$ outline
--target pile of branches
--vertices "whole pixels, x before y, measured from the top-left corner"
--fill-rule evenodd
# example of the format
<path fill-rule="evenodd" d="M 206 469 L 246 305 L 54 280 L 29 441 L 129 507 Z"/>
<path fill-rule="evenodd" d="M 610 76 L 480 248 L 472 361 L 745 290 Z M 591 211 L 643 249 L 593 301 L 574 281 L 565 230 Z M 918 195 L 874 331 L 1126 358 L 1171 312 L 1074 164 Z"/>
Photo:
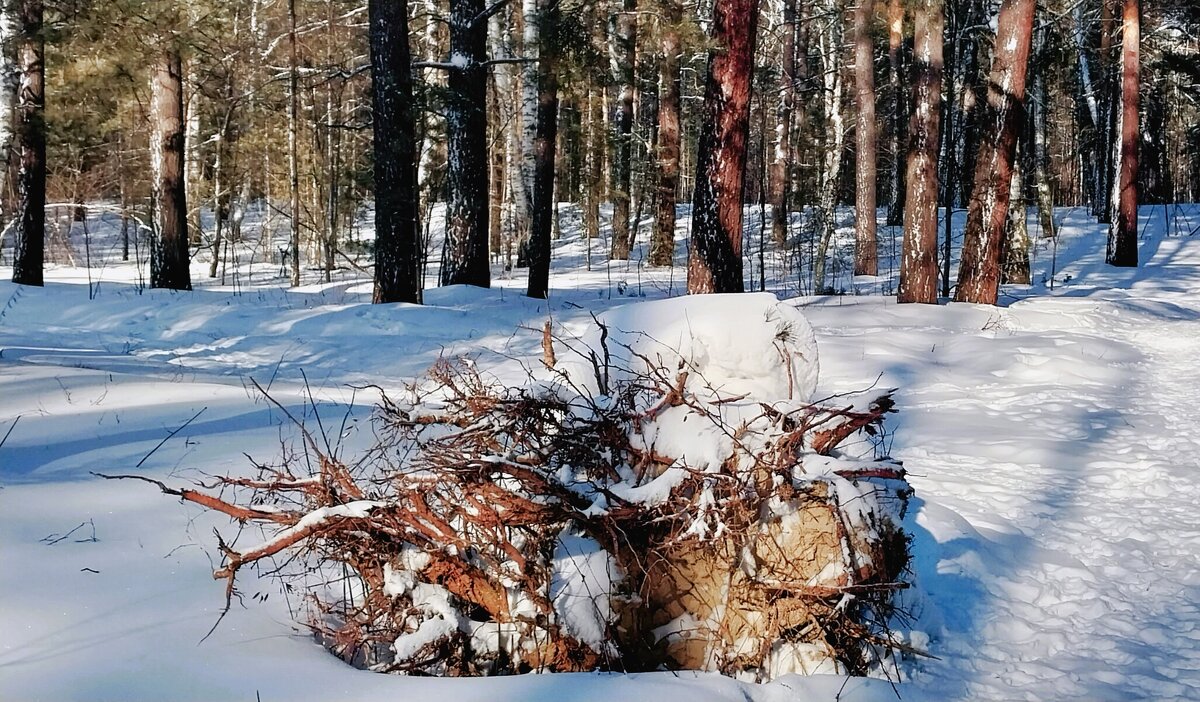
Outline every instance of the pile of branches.
<path fill-rule="evenodd" d="M 628 345 L 614 355 L 605 329 L 600 349 L 583 351 L 574 365 L 557 363 L 550 327 L 546 327 L 544 367 L 516 385 L 488 376 L 467 359 L 440 360 L 399 398 L 382 393 L 375 416 L 377 444 L 352 462 L 341 461 L 304 431 L 307 460 L 260 468 L 255 478 L 225 477 L 201 490 L 161 489 L 242 522 L 266 525 L 264 542 L 246 548 L 221 544 L 225 561 L 214 573 L 232 595 L 240 570 L 276 554 L 300 554 L 351 573 L 360 586 L 347 596 L 324 595 L 312 623 L 325 644 L 348 661 L 379 671 L 445 675 L 484 675 L 534 671 L 704 669 L 761 681 L 788 672 L 872 673 L 890 654 L 912 651 L 889 631 L 908 559 L 907 540 L 899 525 L 910 491 L 898 462 L 838 449 L 852 435 L 881 436 L 883 418 L 894 409 L 890 392 L 859 403 L 815 404 L 799 399 L 768 402 L 719 395 L 684 358 L 665 363 Z M 664 452 L 671 427 L 683 427 L 701 447 L 685 457 Z"/>

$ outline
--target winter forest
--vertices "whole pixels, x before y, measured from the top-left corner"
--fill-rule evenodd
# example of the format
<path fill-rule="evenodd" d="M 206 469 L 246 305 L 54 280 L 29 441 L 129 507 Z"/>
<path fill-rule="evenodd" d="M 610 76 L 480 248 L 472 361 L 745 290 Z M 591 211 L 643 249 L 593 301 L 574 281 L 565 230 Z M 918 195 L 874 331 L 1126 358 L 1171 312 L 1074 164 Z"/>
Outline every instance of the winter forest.
<path fill-rule="evenodd" d="M 0 0 L 0 700 L 772 700 L 1197 699 L 1200 693 L 1200 439 L 1193 438 L 1200 346 L 1200 3 L 1181 0 Z"/>

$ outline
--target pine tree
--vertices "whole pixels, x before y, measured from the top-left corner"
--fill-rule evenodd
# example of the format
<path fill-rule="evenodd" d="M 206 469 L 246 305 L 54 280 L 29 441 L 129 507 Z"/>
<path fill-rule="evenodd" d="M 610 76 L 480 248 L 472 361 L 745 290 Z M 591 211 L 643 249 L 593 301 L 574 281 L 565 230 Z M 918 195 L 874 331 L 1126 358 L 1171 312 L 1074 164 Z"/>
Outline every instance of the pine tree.
<path fill-rule="evenodd" d="M 1003 0 L 999 14 L 992 70 L 989 81 L 976 163 L 975 183 L 970 202 L 955 299 L 960 302 L 996 304 L 1000 283 L 1000 256 L 1008 216 L 1012 172 L 1020 127 L 1024 124 L 1025 87 L 1036 0 Z"/>
<path fill-rule="evenodd" d="M 368 6 L 373 87 L 372 120 L 374 133 L 375 237 L 374 303 L 402 302 L 421 303 L 418 188 L 411 65 L 408 41 L 408 18 L 407 3 L 387 0 L 370 0 Z"/>
<path fill-rule="evenodd" d="M 749 125 L 750 94 L 759 7 L 758 0 L 715 0 L 711 39 L 717 48 L 710 51 L 705 84 L 703 119 L 697 153 L 696 187 L 693 196 L 693 213 L 688 274 L 688 293 L 744 292 L 742 253 L 742 207 Z"/>
<path fill-rule="evenodd" d="M 19 0 L 17 11 L 19 21 L 18 54 L 20 85 L 15 115 L 15 142 L 20 153 L 18 183 L 20 203 L 16 218 L 13 272 L 13 283 L 41 286 L 43 282 L 43 265 L 45 242 L 46 146 L 43 19 L 43 0 Z"/>
<path fill-rule="evenodd" d="M 1136 267 L 1138 263 L 1137 236 L 1139 130 L 1140 8 L 1138 0 L 1123 0 L 1120 75 L 1120 101 L 1115 139 L 1119 149 L 1114 160 L 1117 174 L 1114 180 L 1115 189 L 1111 198 L 1114 211 L 1108 237 L 1106 260 L 1111 266 Z"/>
<path fill-rule="evenodd" d="M 183 76 L 181 55 L 171 39 L 165 39 L 163 46 L 159 47 L 152 75 L 152 90 L 151 115 L 153 120 L 152 153 L 156 239 L 152 247 L 151 270 L 151 287 L 184 290 L 191 289 L 184 168 Z"/>
<path fill-rule="evenodd" d="M 942 0 L 919 0 L 914 9 L 914 54 L 913 75 L 915 83 L 906 172 L 906 201 L 903 212 L 904 228 L 898 295 L 898 302 L 937 304 L 937 195 L 937 165 L 941 104 L 944 13 Z"/>

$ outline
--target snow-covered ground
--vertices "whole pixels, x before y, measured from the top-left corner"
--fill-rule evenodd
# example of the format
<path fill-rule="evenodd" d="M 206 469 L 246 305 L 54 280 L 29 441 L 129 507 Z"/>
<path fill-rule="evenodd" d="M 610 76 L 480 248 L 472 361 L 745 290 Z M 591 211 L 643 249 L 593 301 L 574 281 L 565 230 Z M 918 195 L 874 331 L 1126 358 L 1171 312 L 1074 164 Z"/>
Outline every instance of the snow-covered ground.
<path fill-rule="evenodd" d="M 53 266 L 45 290 L 0 283 L 0 647 L 0 700 L 589 700 L 690 699 L 694 700 L 961 699 L 1200 699 L 1200 411 L 1200 237 L 1189 236 L 1200 209 L 1145 208 L 1139 270 L 1103 266 L 1104 234 L 1079 210 L 1060 210 L 1063 229 L 1057 251 L 1039 241 L 1033 287 L 1007 288 L 1002 309 L 969 305 L 905 306 L 875 295 L 793 299 L 816 329 L 821 358 L 818 397 L 872 386 L 900 388 L 890 449 L 908 467 L 917 495 L 908 519 L 921 593 L 914 627 L 928 634 L 933 659 L 910 662 L 903 682 L 787 677 L 759 687 L 707 674 L 538 675 L 482 680 L 400 678 L 352 670 L 324 651 L 293 620 L 303 594 L 247 572 L 240 581 L 242 599 L 206 640 L 223 604 L 223 586 L 210 578 L 217 552 L 213 527 L 231 538 L 234 526 L 137 483 L 97 480 L 89 471 L 142 474 L 180 484 L 211 474 L 250 470 L 249 459 L 272 460 L 296 440 L 292 426 L 248 387 L 253 378 L 306 422 L 337 435 L 345 422 L 347 452 L 366 439 L 372 393 L 353 389 L 367 382 L 395 388 L 443 354 L 473 353 L 485 364 L 538 355 L 542 320 L 583 321 L 595 310 L 682 292 L 683 268 L 655 272 L 636 263 L 606 265 L 597 242 L 590 263 L 573 227 L 557 245 L 550 303 L 522 298 L 523 272 L 500 276 L 493 290 L 430 289 L 424 306 L 369 306 L 369 286 L 345 270 L 331 282 L 284 290 L 275 264 L 260 262 L 224 287 L 207 284 L 198 261 L 194 293 L 141 290 L 132 266 L 115 261 L 112 239 L 96 233 L 94 268 Z M 782 255 L 764 254 L 769 289 L 789 298 L 804 289 Z M 894 289 L 893 277 L 850 281 L 843 273 L 834 285 L 849 292 Z"/>

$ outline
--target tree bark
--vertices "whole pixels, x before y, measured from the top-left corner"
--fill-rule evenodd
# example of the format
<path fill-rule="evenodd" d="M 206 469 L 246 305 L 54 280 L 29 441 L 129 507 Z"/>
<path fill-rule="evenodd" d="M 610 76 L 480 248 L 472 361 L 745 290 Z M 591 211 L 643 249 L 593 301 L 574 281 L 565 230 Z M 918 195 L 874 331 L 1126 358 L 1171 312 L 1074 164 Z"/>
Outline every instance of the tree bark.
<path fill-rule="evenodd" d="M 488 257 L 488 175 L 486 129 L 486 72 L 485 67 L 486 23 L 475 21 L 484 11 L 484 0 L 451 0 L 450 57 L 453 68 L 449 71 L 447 106 L 449 200 L 447 210 L 446 238 L 440 280 L 442 285 L 468 284 L 483 287 L 490 287 L 490 273 Z"/>
<path fill-rule="evenodd" d="M 976 164 L 975 184 L 970 201 L 955 299 L 960 302 L 996 304 L 1000 280 L 1000 255 L 1008 214 L 1013 162 L 1020 125 L 1024 123 L 1025 86 L 1036 0 L 1003 0 L 1000 10 L 993 62 Z"/>
<path fill-rule="evenodd" d="M 698 149 L 688 274 L 688 293 L 744 292 L 742 253 L 742 201 L 745 173 L 751 87 L 758 15 L 758 0 L 716 0 L 712 28 L 713 49 L 709 55 L 701 131 Z"/>
<path fill-rule="evenodd" d="M 655 228 L 649 254 L 650 266 L 670 266 L 673 262 L 676 216 L 676 192 L 679 182 L 681 138 L 680 128 L 681 58 L 680 24 L 683 10 L 681 0 L 662 0 L 662 32 L 663 52 L 659 68 L 658 138 L 657 160 L 658 174 Z"/>
<path fill-rule="evenodd" d="M 904 230 L 897 302 L 937 304 L 937 249 L 938 195 L 937 168 L 943 68 L 943 37 L 944 17 L 942 0 L 922 0 L 914 7 L 914 51 L 913 74 L 915 82 L 906 171 L 906 200 L 904 208 Z"/>
<path fill-rule="evenodd" d="M 854 274 L 873 276 L 878 274 L 878 252 L 876 212 L 877 140 L 873 46 L 870 32 L 875 0 L 860 0 L 854 15 L 856 114 L 856 205 L 855 232 L 856 240 Z"/>
<path fill-rule="evenodd" d="M 368 4 L 373 93 L 372 103 L 375 195 L 375 261 L 373 303 L 421 303 L 419 196 L 417 174 L 418 161 L 408 27 L 407 3 L 388 0 L 370 0 Z"/>
<path fill-rule="evenodd" d="M 1029 241 L 1027 221 L 1027 204 L 1025 198 L 1024 170 L 1020 151 L 1024 150 L 1024 146 L 1018 146 L 1018 153 L 1014 158 L 1011 179 L 1009 213 L 1003 250 L 1002 283 L 1030 285 L 1031 277 L 1029 254 Z"/>
<path fill-rule="evenodd" d="M 890 197 L 887 218 L 887 226 L 900 226 L 903 222 L 904 181 L 905 159 L 902 155 L 904 141 L 906 104 L 902 62 L 903 28 L 905 12 L 900 0 L 888 0 L 887 16 L 889 43 L 889 80 L 892 97 L 892 112 L 889 122 L 889 139 L 893 162 L 889 180 Z"/>
<path fill-rule="evenodd" d="M 15 120 L 15 110 L 17 105 L 20 76 L 17 64 L 17 43 L 19 28 L 19 19 L 10 0 L 0 0 L 0 218 L 13 214 L 9 209 L 10 168 L 14 154 Z"/>
<path fill-rule="evenodd" d="M 558 110 L 559 98 L 555 47 L 552 43 L 557 33 L 556 29 L 559 0 L 538 0 L 536 21 L 541 42 L 537 67 L 538 93 L 534 147 L 535 167 L 533 177 L 533 202 L 529 248 L 530 260 L 527 296 L 545 300 L 549 291 L 549 273 L 552 248 L 551 244 L 554 213 L 554 195 Z"/>
<path fill-rule="evenodd" d="M 782 17 L 781 67 L 779 104 L 776 116 L 774 157 L 770 167 L 770 202 L 772 213 L 772 238 L 778 248 L 786 246 L 788 234 L 790 181 L 793 157 L 792 140 L 792 126 L 796 92 L 796 35 L 798 30 L 797 15 L 797 0 L 783 0 Z"/>
<path fill-rule="evenodd" d="M 614 19 L 614 33 L 612 46 L 614 75 L 618 88 L 616 111 L 613 122 L 614 128 L 614 141 L 611 190 L 613 209 L 611 258 L 617 260 L 628 260 L 632 244 L 630 222 L 632 138 L 632 131 L 635 93 L 636 29 L 637 0 L 623 0 L 623 9 Z"/>
<path fill-rule="evenodd" d="M 1138 231 L 1137 209 L 1138 205 L 1139 112 L 1140 66 L 1140 0 L 1124 0 L 1122 18 L 1120 105 L 1117 129 L 1119 149 L 1115 160 L 1118 172 L 1112 197 L 1114 212 L 1108 235 L 1106 262 L 1113 266 L 1134 267 L 1138 265 L 1137 237 Z"/>
<path fill-rule="evenodd" d="M 836 230 L 836 205 L 838 201 L 838 186 L 841 173 L 844 143 L 842 103 L 843 80 L 842 65 L 843 24 L 841 20 L 843 0 L 829 0 L 826 8 L 827 20 L 818 40 L 821 53 L 822 81 L 822 101 L 825 133 L 822 163 L 818 187 L 817 232 L 819 240 L 812 264 L 814 294 L 823 294 L 831 291 L 825 284 L 827 252 Z"/>
<path fill-rule="evenodd" d="M 156 240 L 152 248 L 151 269 L 151 287 L 184 290 L 191 289 L 187 227 L 187 214 L 184 170 L 185 165 L 182 64 L 177 48 L 168 46 L 160 49 L 158 59 L 153 71 L 151 112 L 154 126 L 151 142 L 155 207 Z"/>
<path fill-rule="evenodd" d="M 298 56 L 296 26 L 296 0 L 288 0 L 289 54 L 288 129 L 288 148 L 290 223 L 290 241 L 291 285 L 295 287 L 300 285 L 300 198 L 299 183 L 298 138 L 299 89 L 298 80 Z"/>
<path fill-rule="evenodd" d="M 15 139 L 20 155 L 18 180 L 19 202 L 16 218 L 13 270 L 13 283 L 38 286 L 43 285 L 43 273 L 45 238 L 46 146 L 44 71 L 43 0 L 20 0 L 18 11 L 19 26 L 18 45 L 18 59 L 20 71 L 20 84 L 15 115 Z"/>

